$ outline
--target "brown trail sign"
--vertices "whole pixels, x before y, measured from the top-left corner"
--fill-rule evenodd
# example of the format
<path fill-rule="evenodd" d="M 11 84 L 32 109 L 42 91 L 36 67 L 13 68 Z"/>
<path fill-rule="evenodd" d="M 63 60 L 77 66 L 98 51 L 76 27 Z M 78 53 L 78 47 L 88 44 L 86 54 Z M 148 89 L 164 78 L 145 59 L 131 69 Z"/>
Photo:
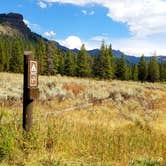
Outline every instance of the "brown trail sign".
<path fill-rule="evenodd" d="M 33 104 L 34 100 L 38 98 L 39 94 L 38 85 L 38 66 L 36 61 L 34 61 L 34 56 L 33 58 L 32 52 L 24 52 L 24 81 L 23 98 L 23 129 L 26 131 L 30 131 L 32 127 L 32 114 Z"/>
<path fill-rule="evenodd" d="M 28 87 L 30 88 L 34 87 L 33 88 L 38 86 L 38 70 L 37 72 L 38 67 L 37 62 L 32 60 L 30 60 L 28 64 L 28 69 L 30 70 L 29 73 L 30 76 L 29 77 Z"/>

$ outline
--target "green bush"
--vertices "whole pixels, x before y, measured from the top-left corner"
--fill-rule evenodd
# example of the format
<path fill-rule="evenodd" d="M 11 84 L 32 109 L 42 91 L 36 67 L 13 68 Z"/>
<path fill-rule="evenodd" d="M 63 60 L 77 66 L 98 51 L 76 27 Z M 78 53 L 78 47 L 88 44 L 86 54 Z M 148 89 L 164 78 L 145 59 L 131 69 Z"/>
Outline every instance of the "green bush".
<path fill-rule="evenodd" d="M 13 151 L 14 149 L 14 136 L 11 130 L 10 131 L 10 127 L 0 126 L 0 161 L 2 161 L 5 157 L 9 157 Z"/>
<path fill-rule="evenodd" d="M 156 160 L 152 158 L 148 158 L 140 157 L 142 158 L 135 159 L 131 161 L 130 165 L 133 166 L 162 166 L 162 162 L 161 164 L 162 160 L 158 159 L 160 160 Z"/>

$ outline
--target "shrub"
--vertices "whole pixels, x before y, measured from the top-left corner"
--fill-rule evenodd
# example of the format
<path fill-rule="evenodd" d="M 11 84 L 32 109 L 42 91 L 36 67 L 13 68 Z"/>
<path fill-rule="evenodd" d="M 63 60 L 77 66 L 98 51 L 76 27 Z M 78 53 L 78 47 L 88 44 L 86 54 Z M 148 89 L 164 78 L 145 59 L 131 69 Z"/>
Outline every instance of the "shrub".
<path fill-rule="evenodd" d="M 10 157 L 10 156 L 12 153 L 14 149 L 14 136 L 12 132 L 11 131 L 10 127 L 8 127 L 0 126 L 0 161 L 4 159 L 6 157 Z"/>
<path fill-rule="evenodd" d="M 130 162 L 130 165 L 133 166 L 162 166 L 162 162 L 161 164 L 162 160 L 160 159 L 157 160 L 152 158 L 140 157 L 142 158 L 135 159 Z"/>

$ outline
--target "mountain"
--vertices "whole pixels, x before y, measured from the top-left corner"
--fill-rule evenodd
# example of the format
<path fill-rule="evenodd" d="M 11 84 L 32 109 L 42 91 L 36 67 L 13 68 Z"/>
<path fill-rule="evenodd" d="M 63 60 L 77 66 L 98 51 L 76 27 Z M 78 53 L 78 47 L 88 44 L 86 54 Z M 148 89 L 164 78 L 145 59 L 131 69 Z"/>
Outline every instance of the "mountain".
<path fill-rule="evenodd" d="M 16 36 L 26 38 L 30 40 L 38 40 L 43 37 L 42 36 L 36 33 L 32 32 L 24 22 L 23 20 L 23 16 L 20 14 L 14 13 L 10 13 L 8 14 L 0 14 L 0 35 Z M 45 38 L 44 40 L 46 40 Z"/>
<path fill-rule="evenodd" d="M 139 57 L 132 55 L 127 55 L 122 52 L 119 50 L 114 50 L 113 48 L 113 53 L 117 59 L 118 58 L 123 54 L 126 56 L 126 60 L 129 64 L 130 63 L 138 64 L 140 60 L 140 57 Z M 93 56 L 97 56 L 99 53 L 99 49 L 92 49 L 94 50 L 89 50 L 88 53 Z M 162 55 L 158 56 L 157 55 L 159 63 L 164 62 L 162 61 L 166 61 L 166 56 Z M 151 58 L 151 56 L 145 56 L 146 61 L 149 61 Z"/>
<path fill-rule="evenodd" d="M 138 57 L 127 55 L 126 54 L 126 59 L 128 63 L 138 63 L 140 58 Z M 114 50 L 113 48 L 113 53 L 116 58 L 118 58 L 123 54 L 125 54 L 119 50 Z M 93 56 L 97 56 L 99 53 L 99 49 L 96 49 L 88 51 L 89 54 Z"/>
<path fill-rule="evenodd" d="M 24 23 L 22 15 L 17 13 L 11 13 L 7 14 L 0 14 L 0 35 L 16 36 L 28 39 L 30 41 L 39 41 L 37 40 L 42 39 L 46 42 L 48 41 L 47 39 L 36 33 L 32 32 L 28 26 Z M 126 59 L 128 63 L 138 63 L 140 58 L 132 55 L 126 55 Z M 94 50 L 89 50 L 88 53 L 93 56 L 97 56 L 99 52 L 99 49 L 92 49 Z M 66 51 L 70 49 L 66 47 L 61 45 L 57 42 L 55 41 L 56 46 L 61 50 L 62 50 Z M 117 58 L 123 54 L 124 53 L 119 50 L 113 50 L 113 53 Z M 158 56 L 158 58 L 159 62 L 166 61 L 166 56 Z M 72 49 L 71 51 L 75 52 L 73 53 L 77 53 L 80 51 L 77 49 Z M 149 60 L 152 57 L 145 57 L 148 62 Z"/>

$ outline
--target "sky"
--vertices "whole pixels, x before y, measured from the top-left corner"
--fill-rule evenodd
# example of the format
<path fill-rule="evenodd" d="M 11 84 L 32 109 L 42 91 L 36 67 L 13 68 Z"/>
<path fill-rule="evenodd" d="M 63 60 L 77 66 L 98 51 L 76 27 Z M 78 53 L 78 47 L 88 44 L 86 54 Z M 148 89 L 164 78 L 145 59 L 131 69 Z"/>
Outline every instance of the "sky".
<path fill-rule="evenodd" d="M 127 54 L 139 56 L 143 55 L 150 56 L 155 54 L 160 55 L 166 55 L 166 0 L 1 0 L 0 13 L 5 13 L 14 12 L 22 14 L 24 18 L 24 22 L 35 32 L 40 34 L 46 38 L 57 41 L 61 44 L 71 49 L 76 48 L 80 49 L 81 45 L 84 44 L 87 50 L 98 48 L 100 48 L 103 39 L 107 45 L 112 44 L 113 49 L 120 50 Z"/>

